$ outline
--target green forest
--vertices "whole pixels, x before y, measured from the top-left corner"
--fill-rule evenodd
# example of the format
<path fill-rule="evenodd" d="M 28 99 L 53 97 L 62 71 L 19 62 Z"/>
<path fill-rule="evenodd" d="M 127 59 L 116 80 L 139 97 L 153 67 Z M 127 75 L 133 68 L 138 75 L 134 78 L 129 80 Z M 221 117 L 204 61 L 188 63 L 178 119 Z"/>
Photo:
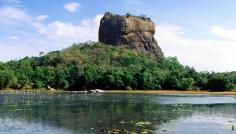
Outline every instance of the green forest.
<path fill-rule="evenodd" d="M 12 60 L 4 63 L 0 61 L 0 89 L 2 90 L 8 88 L 19 90 L 24 89 L 38 89 L 45 88 L 48 86 L 67 91 L 75 91 L 93 89 L 97 88 L 107 90 L 105 89 L 114 90 L 160 90 L 165 89 L 172 90 L 170 89 L 179 90 L 196 90 L 219 91 L 234 91 L 236 87 L 236 72 L 226 72 L 222 73 L 212 72 L 198 72 L 192 67 L 181 65 L 176 57 L 162 57 L 158 59 L 153 58 L 149 53 L 143 55 L 131 50 L 121 49 L 117 47 L 97 42 L 86 43 L 74 44 L 69 47 L 59 51 L 53 51 L 45 54 L 41 51 L 38 57 L 28 57 L 18 60 Z"/>

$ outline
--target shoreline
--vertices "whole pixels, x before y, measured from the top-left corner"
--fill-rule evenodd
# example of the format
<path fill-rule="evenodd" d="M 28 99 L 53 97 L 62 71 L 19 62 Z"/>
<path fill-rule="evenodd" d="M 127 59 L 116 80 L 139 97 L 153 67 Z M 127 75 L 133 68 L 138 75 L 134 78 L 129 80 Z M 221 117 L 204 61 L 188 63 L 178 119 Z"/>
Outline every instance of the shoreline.
<path fill-rule="evenodd" d="M 106 93 L 144 93 L 161 94 L 208 94 L 225 95 L 236 95 L 236 92 L 232 91 L 228 91 L 214 92 L 204 90 L 192 91 L 173 90 L 102 90 Z M 85 92 L 83 91 L 71 91 L 59 90 L 55 90 L 39 89 L 36 90 L 32 89 L 23 89 L 21 90 L 9 89 L 10 88 L 6 89 L 0 90 L 0 93 L 4 93 L 17 92 L 48 92 L 52 93 L 65 92 Z"/>
<path fill-rule="evenodd" d="M 196 91 L 189 91 L 173 90 L 130 90 L 132 91 L 124 90 L 106 90 L 103 92 L 114 93 L 147 93 L 162 94 L 209 94 L 224 95 L 236 95 L 236 92 L 232 91 L 228 91 L 214 92 L 202 90 Z"/>

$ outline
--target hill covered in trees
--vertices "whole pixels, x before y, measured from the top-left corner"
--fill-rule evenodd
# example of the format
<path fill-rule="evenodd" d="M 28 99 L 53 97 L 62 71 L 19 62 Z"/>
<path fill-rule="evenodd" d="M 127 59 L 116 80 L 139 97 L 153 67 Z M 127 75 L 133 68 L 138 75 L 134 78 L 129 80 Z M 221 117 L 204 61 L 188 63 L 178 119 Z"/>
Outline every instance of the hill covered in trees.
<path fill-rule="evenodd" d="M 179 63 L 176 57 L 160 57 L 158 60 L 148 53 L 144 55 L 137 54 L 137 52 L 131 50 L 123 49 L 113 46 L 104 44 L 99 42 L 93 42 L 91 43 L 87 43 L 75 44 L 61 51 L 54 51 L 38 57 L 26 57 L 20 60 L 14 60 L 4 63 L 0 61 L 0 89 L 8 88 L 21 89 L 27 88 L 34 89 L 44 88 L 48 85 L 57 89 L 70 90 L 83 90 L 96 88 L 109 89 L 136 90 L 134 89 L 144 90 L 151 89 L 155 90 L 160 89 L 195 90 L 204 89 L 202 90 L 219 91 L 229 91 L 235 89 L 236 81 L 236 72 L 217 73 L 213 72 L 196 72 L 194 67 L 184 66 Z"/>

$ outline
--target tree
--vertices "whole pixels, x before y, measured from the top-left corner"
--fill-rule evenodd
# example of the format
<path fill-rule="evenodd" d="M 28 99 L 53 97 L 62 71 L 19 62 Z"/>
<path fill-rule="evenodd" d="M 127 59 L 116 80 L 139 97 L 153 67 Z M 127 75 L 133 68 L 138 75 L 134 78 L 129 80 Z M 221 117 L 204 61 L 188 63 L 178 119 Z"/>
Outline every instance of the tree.
<path fill-rule="evenodd" d="M 136 88 L 141 89 L 146 89 L 144 90 L 151 89 L 155 89 L 155 87 L 152 82 L 151 79 L 151 74 L 146 71 L 142 72 L 142 69 L 141 71 L 135 74 L 135 77 L 137 81 L 138 85 L 138 87 Z"/>
<path fill-rule="evenodd" d="M 154 87 L 156 87 L 153 89 L 162 89 L 162 86 L 164 82 L 165 72 L 164 72 L 160 70 L 155 70 L 157 71 L 153 71 L 152 74 L 152 82 L 154 83 Z"/>
<path fill-rule="evenodd" d="M 4 66 L 3 62 L 0 61 L 0 69 L 3 69 L 3 64 Z"/>
<path fill-rule="evenodd" d="M 41 81 L 37 80 L 36 81 L 35 80 L 32 88 L 36 88 L 36 89 L 45 87 L 45 86 Z"/>
<path fill-rule="evenodd" d="M 44 52 L 40 52 L 39 55 L 40 57 L 44 55 L 45 53 Z"/>
<path fill-rule="evenodd" d="M 190 90 L 194 89 L 194 79 L 192 78 L 181 78 L 181 88 L 185 90 Z"/>
<path fill-rule="evenodd" d="M 166 89 L 181 89 L 182 85 L 181 87 L 181 73 L 178 71 L 171 71 L 170 73 L 166 75 L 166 79 L 164 81 L 163 88 Z"/>
<path fill-rule="evenodd" d="M 206 85 L 206 88 L 212 91 L 223 91 L 228 90 L 228 91 L 233 89 L 235 88 L 233 83 L 231 83 L 229 79 L 226 78 L 220 74 L 215 74 L 215 75 L 211 77 L 208 81 Z"/>
<path fill-rule="evenodd" d="M 113 69 L 109 69 L 111 70 L 107 70 L 107 72 L 105 72 L 101 80 L 103 86 L 107 89 L 124 89 L 124 83 L 122 79 L 122 74 L 119 70 Z"/>
<path fill-rule="evenodd" d="M 23 86 L 27 86 L 28 84 L 28 87 L 31 83 L 28 76 L 24 74 L 21 75 L 17 77 L 18 79 L 18 83 L 22 84 Z"/>
<path fill-rule="evenodd" d="M 15 75 L 14 71 L 12 71 L 10 70 L 7 75 L 6 78 L 7 85 L 8 87 L 15 86 L 18 82 L 18 80 L 16 76 Z"/>
<path fill-rule="evenodd" d="M 5 76 L 3 71 L 0 71 L 0 89 L 2 89 L 6 87 L 6 83 Z"/>
<path fill-rule="evenodd" d="M 122 80 L 124 84 L 125 88 L 130 90 L 135 89 L 137 88 L 138 84 L 134 75 L 135 73 L 130 69 L 125 68 L 121 71 L 123 72 L 121 75 Z"/>
<path fill-rule="evenodd" d="M 57 88 L 66 89 L 70 86 L 69 85 L 68 81 L 67 81 L 69 76 L 67 75 L 69 74 L 67 69 L 64 65 L 60 64 L 55 68 L 55 78 L 52 86 Z"/>
<path fill-rule="evenodd" d="M 44 71 L 43 67 L 37 66 L 34 71 L 34 79 L 42 81 L 46 80 L 45 79 Z"/>
<path fill-rule="evenodd" d="M 130 13 L 126 13 L 126 17 L 129 18 L 130 17 Z"/>
<path fill-rule="evenodd" d="M 144 20 L 147 18 L 146 15 L 141 14 L 140 17 L 141 18 Z"/>

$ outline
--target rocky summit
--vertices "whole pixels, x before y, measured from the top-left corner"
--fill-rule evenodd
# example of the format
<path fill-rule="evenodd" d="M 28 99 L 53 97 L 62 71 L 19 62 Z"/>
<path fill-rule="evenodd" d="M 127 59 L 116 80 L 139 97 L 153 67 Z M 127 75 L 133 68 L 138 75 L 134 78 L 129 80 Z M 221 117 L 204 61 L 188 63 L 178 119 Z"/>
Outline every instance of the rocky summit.
<path fill-rule="evenodd" d="M 164 56 L 162 51 L 154 37 L 155 31 L 155 26 L 154 22 L 144 16 L 133 16 L 127 13 L 126 15 L 122 16 L 113 14 L 109 12 L 106 12 L 100 22 L 99 33 L 99 41 L 103 43 L 128 49 L 135 50 L 140 54 L 146 55 L 148 51 L 149 52 L 150 52 L 152 56 L 156 58 Z"/>

